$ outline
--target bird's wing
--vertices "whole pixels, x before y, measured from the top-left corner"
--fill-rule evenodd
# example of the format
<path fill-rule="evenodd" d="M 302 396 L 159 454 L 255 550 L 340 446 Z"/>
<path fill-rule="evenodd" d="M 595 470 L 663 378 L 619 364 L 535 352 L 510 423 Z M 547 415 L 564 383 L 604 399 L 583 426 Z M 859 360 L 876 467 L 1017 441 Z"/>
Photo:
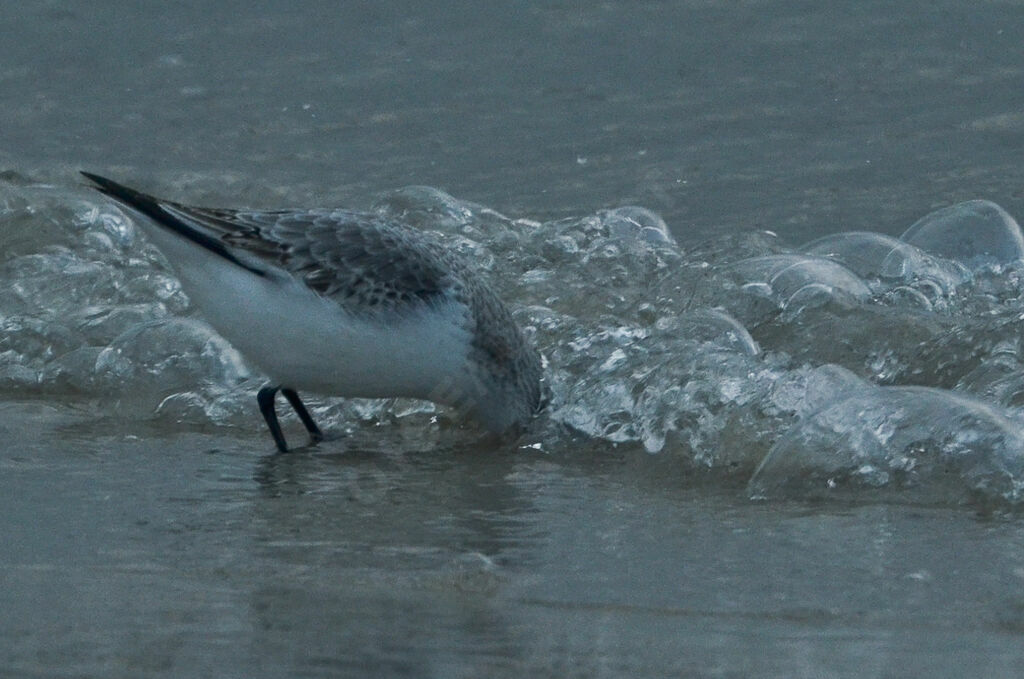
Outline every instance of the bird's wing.
<path fill-rule="evenodd" d="M 308 209 L 261 211 L 192 207 L 158 199 L 96 175 L 83 173 L 105 194 L 145 215 L 158 224 L 258 275 L 265 276 L 274 270 L 284 270 L 316 292 L 353 311 L 381 311 L 430 302 L 460 282 L 454 279 L 459 266 L 438 242 L 426 234 L 408 227 L 389 223 L 375 215 L 353 211 Z"/>

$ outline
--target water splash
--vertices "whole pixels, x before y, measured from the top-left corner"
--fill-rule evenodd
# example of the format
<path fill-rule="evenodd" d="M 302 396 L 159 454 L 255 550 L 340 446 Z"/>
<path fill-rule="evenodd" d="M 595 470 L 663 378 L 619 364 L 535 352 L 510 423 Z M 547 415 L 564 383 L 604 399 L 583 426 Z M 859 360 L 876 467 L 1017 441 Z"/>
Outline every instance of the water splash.
<path fill-rule="evenodd" d="M 1016 222 L 994 205 L 976 201 L 930 215 L 908 230 L 905 240 L 867 232 L 836 233 L 795 249 L 768 232 L 747 232 L 681 248 L 657 213 L 633 205 L 547 223 L 512 218 L 429 187 L 409 187 L 381 194 L 374 211 L 433 232 L 485 271 L 546 358 L 553 399 L 547 411 L 524 436 L 550 453 L 604 445 L 671 457 L 698 473 L 748 479 L 753 495 L 796 497 L 883 492 L 885 498 L 958 503 L 980 496 L 1020 504 L 1019 425 L 1024 399 L 1024 359 L 1019 338 L 1024 330 L 1024 267 Z M 159 253 L 136 235 L 132 220 L 95 194 L 26 182 L 0 182 L 0 223 L 5 244 L 0 265 L 0 390 L 8 394 L 91 399 L 107 417 L 144 418 L 196 426 L 260 426 L 251 399 L 261 380 L 238 354 L 197 317 Z M 414 448 L 439 444 L 459 428 L 446 410 L 428 403 L 398 400 L 311 399 L 316 417 L 331 430 L 387 426 L 403 431 Z"/>

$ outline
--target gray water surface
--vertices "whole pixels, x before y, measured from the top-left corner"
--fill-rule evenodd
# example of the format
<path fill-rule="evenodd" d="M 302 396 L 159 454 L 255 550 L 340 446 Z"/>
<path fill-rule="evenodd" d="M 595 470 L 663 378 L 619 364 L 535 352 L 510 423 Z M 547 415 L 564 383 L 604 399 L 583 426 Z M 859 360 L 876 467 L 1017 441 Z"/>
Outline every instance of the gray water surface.
<path fill-rule="evenodd" d="M 1014 676 L 1021 670 L 1020 633 L 1024 625 L 1022 529 L 1018 521 L 982 521 L 960 510 L 875 506 L 818 507 L 746 503 L 727 491 L 699 487 L 673 464 L 608 455 L 581 460 L 483 450 L 406 454 L 387 436 L 327 445 L 286 455 L 260 454 L 261 439 L 191 435 L 131 437 L 76 434 L 75 414 L 34 403 L 8 403 L 3 410 L 8 421 L 63 422 L 44 432 L 12 427 L 22 445 L 4 455 L 6 547 L 2 557 L 3 656 L 7 676 L 751 676 Z"/>
<path fill-rule="evenodd" d="M 745 487 L 756 465 L 814 399 L 759 384 L 802 386 L 841 365 L 872 384 L 950 389 L 1005 409 L 1010 428 L 1022 405 L 1004 379 L 1020 379 L 1019 270 L 998 268 L 915 308 L 865 304 L 755 324 L 743 316 L 765 354 L 686 353 L 666 365 L 704 360 L 679 389 L 705 410 L 681 410 L 659 455 L 608 428 L 588 439 L 584 424 L 608 414 L 601 384 L 643 387 L 646 344 L 602 336 L 603 289 L 629 297 L 612 275 L 576 292 L 594 305 L 543 327 L 524 257 L 492 256 L 501 291 L 525 321 L 542 327 L 550 355 L 610 364 L 621 347 L 619 371 L 562 375 L 562 418 L 536 436 L 498 447 L 430 412 L 406 414 L 319 404 L 332 439 L 285 456 L 275 455 L 249 394 L 223 393 L 230 356 L 204 335 L 178 355 L 154 339 L 135 343 L 144 357 L 115 385 L 98 360 L 115 313 L 150 324 L 192 313 L 157 258 L 130 238 L 131 228 L 76 189 L 78 168 L 98 171 L 185 203 L 232 206 L 370 206 L 385 192 L 407 185 L 437 186 L 463 201 L 550 228 L 586 222 L 600 209 L 635 203 L 661 214 L 681 246 L 678 262 L 690 273 L 748 257 L 765 257 L 840 230 L 900 234 L 924 213 L 965 199 L 987 198 L 1024 217 L 1020 160 L 1024 137 L 1024 7 L 1018 2 L 687 2 L 329 3 L 242 2 L 90 3 L 75 1 L 6 3 L 0 9 L 0 150 L 4 275 L 0 285 L 0 675 L 16 677 L 514 677 L 1015 677 L 1024 672 L 1024 529 L 1018 509 L 901 492 L 848 494 L 839 502 L 784 497 L 755 502 Z M 162 386 L 198 377 L 204 407 L 163 402 Z M 726 306 L 733 293 L 697 289 L 684 296 Z M 731 380 L 740 393 L 707 396 L 703 393 Z M 540 238 L 530 256 L 560 257 Z M 628 274 L 649 271 L 613 259 Z M 569 252 L 564 271 L 584 260 Z"/>
<path fill-rule="evenodd" d="M 276 207 L 282 204 L 357 205 L 380 190 L 411 184 L 430 185 L 499 210 L 542 219 L 635 202 L 660 212 L 681 236 L 769 228 L 802 239 L 840 229 L 896 230 L 936 206 L 970 198 L 993 198 L 1015 214 L 1022 213 L 1019 158 L 1024 132 L 1020 88 L 1024 66 L 1017 30 L 1023 12 L 1017 2 L 804 2 L 800 1 L 508 2 L 496 6 L 447 1 L 434 7 L 398 0 L 369 3 L 306 2 L 300 7 L 267 0 L 260 2 L 178 2 L 165 5 L 28 2 L 0 7 L 0 37 L 6 54 L 0 67 L 1 159 L 10 169 L 53 181 L 80 168 L 119 169 L 128 177 L 186 187 L 193 201 Z"/>

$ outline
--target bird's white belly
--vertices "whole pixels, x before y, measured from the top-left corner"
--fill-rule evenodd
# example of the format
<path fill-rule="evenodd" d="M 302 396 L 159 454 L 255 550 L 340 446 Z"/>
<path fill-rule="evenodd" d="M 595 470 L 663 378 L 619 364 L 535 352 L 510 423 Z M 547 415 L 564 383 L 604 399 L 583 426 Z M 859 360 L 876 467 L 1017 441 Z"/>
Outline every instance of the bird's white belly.
<path fill-rule="evenodd" d="M 184 289 L 206 320 L 250 361 L 283 386 L 333 395 L 370 398 L 400 396 L 438 400 L 437 394 L 457 388 L 464 378 L 471 337 L 465 325 L 465 308 L 453 301 L 380 317 L 348 314 L 330 299 L 324 299 L 294 279 L 277 274 L 261 277 L 158 228 L 146 230 L 173 264 Z"/>

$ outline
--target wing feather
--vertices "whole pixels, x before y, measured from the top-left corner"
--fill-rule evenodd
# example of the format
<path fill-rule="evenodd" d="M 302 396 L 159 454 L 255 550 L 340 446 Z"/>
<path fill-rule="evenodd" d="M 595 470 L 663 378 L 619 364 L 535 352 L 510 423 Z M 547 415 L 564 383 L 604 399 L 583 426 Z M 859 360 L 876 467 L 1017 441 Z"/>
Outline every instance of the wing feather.
<path fill-rule="evenodd" d="M 389 223 L 374 215 L 356 211 L 315 209 L 262 211 L 201 208 L 160 201 L 164 209 L 198 226 L 231 249 L 244 252 L 290 273 L 311 289 L 354 312 L 395 308 L 410 304 L 429 303 L 459 283 L 453 276 L 459 265 L 432 236 L 408 227 Z"/>

